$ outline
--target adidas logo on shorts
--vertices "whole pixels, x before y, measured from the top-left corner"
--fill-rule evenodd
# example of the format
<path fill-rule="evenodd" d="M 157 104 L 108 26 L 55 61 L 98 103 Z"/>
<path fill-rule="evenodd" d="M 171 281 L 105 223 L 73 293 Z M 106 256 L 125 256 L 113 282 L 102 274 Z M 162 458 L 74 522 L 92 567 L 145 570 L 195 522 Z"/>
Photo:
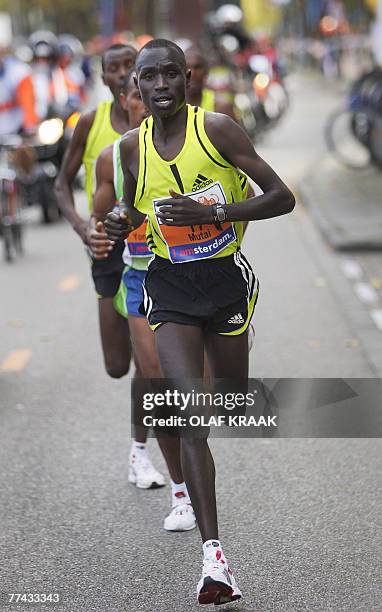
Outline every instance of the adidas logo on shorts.
<path fill-rule="evenodd" d="M 208 178 L 203 175 L 199 173 L 196 178 L 192 187 L 192 192 L 194 192 L 200 190 L 204 188 L 210 184 L 213 183 L 213 180 Z"/>
<path fill-rule="evenodd" d="M 235 315 L 228 320 L 228 323 L 233 324 L 244 324 L 245 322 L 243 316 L 240 314 L 242 313 L 239 313 Z"/>

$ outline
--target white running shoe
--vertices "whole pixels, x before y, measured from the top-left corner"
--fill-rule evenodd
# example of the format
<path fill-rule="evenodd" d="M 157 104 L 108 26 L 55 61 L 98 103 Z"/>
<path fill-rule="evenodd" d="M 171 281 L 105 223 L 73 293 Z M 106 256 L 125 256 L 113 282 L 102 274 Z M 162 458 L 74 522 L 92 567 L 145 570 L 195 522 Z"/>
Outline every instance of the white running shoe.
<path fill-rule="evenodd" d="M 213 604 L 218 605 L 227 603 L 241 599 L 242 594 L 237 584 L 232 572 L 227 563 L 222 559 L 218 559 L 213 556 L 209 556 L 204 558 L 203 565 L 202 576 L 197 586 L 197 599 L 200 604 Z"/>
<path fill-rule="evenodd" d="M 138 488 L 145 489 L 150 489 L 162 487 L 165 485 L 165 480 L 162 474 L 154 468 L 148 456 L 140 459 L 131 455 L 130 460 L 128 478 L 128 482 L 135 484 Z"/>
<path fill-rule="evenodd" d="M 196 521 L 194 512 L 191 504 L 179 504 L 173 507 L 169 515 L 165 518 L 164 523 L 164 529 L 168 531 L 187 531 L 192 529 L 196 527 Z"/>

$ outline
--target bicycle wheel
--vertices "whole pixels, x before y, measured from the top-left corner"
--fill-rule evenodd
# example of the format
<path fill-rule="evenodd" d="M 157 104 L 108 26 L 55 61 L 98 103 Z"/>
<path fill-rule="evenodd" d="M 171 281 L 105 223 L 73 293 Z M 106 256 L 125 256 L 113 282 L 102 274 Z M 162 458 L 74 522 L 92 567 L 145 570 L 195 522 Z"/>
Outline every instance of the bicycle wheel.
<path fill-rule="evenodd" d="M 24 253 L 23 244 L 23 226 L 21 220 L 18 220 L 12 224 L 12 238 L 15 250 L 18 255 L 22 255 Z"/>
<path fill-rule="evenodd" d="M 351 169 L 361 170 L 367 168 L 371 162 L 371 155 L 366 146 L 361 143 L 359 138 L 356 137 L 355 132 L 359 134 L 363 132 L 367 133 L 368 127 L 368 119 L 367 114 L 362 112 L 356 113 L 346 108 L 340 108 L 332 113 L 329 117 L 325 129 L 325 139 L 329 150 L 342 164 Z"/>
<path fill-rule="evenodd" d="M 369 133 L 369 146 L 371 154 L 371 159 L 373 164 L 382 170 L 382 118 L 378 113 L 373 113 L 373 116 L 371 126 Z"/>

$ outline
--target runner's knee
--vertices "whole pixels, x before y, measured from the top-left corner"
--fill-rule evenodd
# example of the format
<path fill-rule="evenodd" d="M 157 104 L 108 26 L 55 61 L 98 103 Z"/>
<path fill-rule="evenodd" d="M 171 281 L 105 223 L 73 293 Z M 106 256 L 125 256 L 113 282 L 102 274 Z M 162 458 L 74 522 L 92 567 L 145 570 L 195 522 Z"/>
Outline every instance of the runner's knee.
<path fill-rule="evenodd" d="M 107 373 L 111 378 L 116 379 L 122 378 L 124 376 L 128 373 L 130 365 L 130 360 L 126 361 L 110 360 L 105 360 L 105 368 Z"/>

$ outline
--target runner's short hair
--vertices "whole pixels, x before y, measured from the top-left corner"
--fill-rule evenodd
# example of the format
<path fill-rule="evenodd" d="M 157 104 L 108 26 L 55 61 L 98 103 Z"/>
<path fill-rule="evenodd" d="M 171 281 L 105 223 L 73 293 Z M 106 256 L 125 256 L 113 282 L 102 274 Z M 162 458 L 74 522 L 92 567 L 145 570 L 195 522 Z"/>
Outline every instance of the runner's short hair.
<path fill-rule="evenodd" d="M 117 43 L 106 48 L 103 52 L 101 56 L 101 61 L 102 71 L 104 72 L 105 69 L 106 57 L 109 52 L 116 51 L 123 49 L 127 49 L 131 51 L 136 57 L 137 54 L 137 50 L 131 45 L 129 44 Z"/>
<path fill-rule="evenodd" d="M 136 65 L 138 65 L 138 62 L 141 55 L 145 50 L 154 49 L 165 48 L 174 49 L 177 53 L 179 57 L 179 60 L 185 71 L 186 69 L 186 62 L 185 55 L 182 49 L 175 43 L 169 40 L 165 39 L 158 38 L 150 41 L 143 46 L 139 51 L 137 55 L 136 61 Z"/>

